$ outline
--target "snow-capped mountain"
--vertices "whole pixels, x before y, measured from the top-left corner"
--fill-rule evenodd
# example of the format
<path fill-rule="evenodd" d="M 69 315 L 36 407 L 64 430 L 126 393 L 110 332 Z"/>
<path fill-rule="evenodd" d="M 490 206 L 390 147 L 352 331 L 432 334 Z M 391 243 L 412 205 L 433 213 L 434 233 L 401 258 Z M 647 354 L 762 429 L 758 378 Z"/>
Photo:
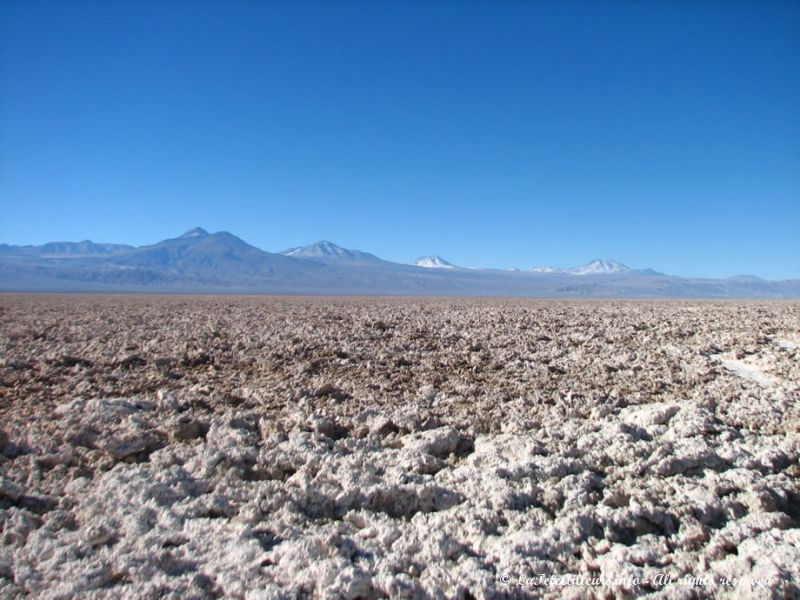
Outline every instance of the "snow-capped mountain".
<path fill-rule="evenodd" d="M 439 256 L 435 255 L 417 258 L 414 262 L 414 265 L 419 267 L 441 269 L 452 269 L 457 267 Z"/>
<path fill-rule="evenodd" d="M 281 255 L 299 258 L 308 258 L 329 261 L 327 260 L 358 262 L 383 262 L 383 260 L 372 254 L 356 250 L 344 248 L 326 240 L 322 240 L 314 244 L 306 246 L 294 247 L 280 252 Z"/>
<path fill-rule="evenodd" d="M 201 227 L 195 227 L 185 232 L 180 238 L 202 237 L 210 235 L 208 231 L 207 231 Z"/>
<path fill-rule="evenodd" d="M 627 265 L 611 259 L 599 260 L 601 259 L 595 259 L 581 266 L 569 269 L 569 273 L 575 275 L 616 274 L 630 272 L 631 270 Z"/>
<path fill-rule="evenodd" d="M 611 259 L 595 259 L 585 264 L 577 267 L 569 268 L 549 267 L 551 266 L 539 267 L 534 267 L 528 270 L 530 273 L 554 274 L 585 275 L 620 274 L 634 271 L 626 265 L 618 261 Z"/>

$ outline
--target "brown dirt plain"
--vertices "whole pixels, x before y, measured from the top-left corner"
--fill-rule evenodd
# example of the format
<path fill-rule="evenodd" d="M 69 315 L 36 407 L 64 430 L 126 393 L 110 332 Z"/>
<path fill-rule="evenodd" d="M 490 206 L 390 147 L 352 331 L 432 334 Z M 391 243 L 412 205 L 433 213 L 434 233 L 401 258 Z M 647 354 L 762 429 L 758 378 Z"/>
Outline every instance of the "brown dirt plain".
<path fill-rule="evenodd" d="M 546 301 L 515 299 L 0 295 L 0 597 L 85 598 L 707 598 L 800 598 L 800 303 L 784 302 Z"/>

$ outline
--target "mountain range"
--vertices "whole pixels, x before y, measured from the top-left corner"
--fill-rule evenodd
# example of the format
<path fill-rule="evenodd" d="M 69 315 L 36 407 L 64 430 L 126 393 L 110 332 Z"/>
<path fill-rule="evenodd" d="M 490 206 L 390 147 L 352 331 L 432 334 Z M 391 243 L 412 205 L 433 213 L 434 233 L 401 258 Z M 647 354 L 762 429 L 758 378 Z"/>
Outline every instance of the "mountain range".
<path fill-rule="evenodd" d="M 96 292 L 336 294 L 516 296 L 557 297 L 707 298 L 800 298 L 800 279 L 769 281 L 746 275 L 725 279 L 698 279 L 667 275 L 648 269 L 632 269 L 612 259 L 594 260 L 574 268 L 540 267 L 524 270 L 461 268 L 436 255 L 419 258 L 412 266 L 385 260 L 367 252 L 343 248 L 327 240 L 274 253 L 260 249 L 227 232 L 210 233 L 198 226 L 177 237 L 138 247 L 121 244 L 100 244 L 85 240 L 81 242 L 53 242 L 37 246 L 0 245 L 0 291 Z"/>

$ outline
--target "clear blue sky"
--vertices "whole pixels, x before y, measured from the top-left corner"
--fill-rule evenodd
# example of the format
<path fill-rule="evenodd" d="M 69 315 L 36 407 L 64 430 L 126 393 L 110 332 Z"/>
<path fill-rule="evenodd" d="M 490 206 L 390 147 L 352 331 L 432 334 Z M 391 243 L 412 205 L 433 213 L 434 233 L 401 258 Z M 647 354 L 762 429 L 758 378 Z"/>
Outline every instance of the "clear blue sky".
<path fill-rule="evenodd" d="M 457 264 L 479 266 L 574 265 L 595 257 L 612 257 L 631 265 L 691 276 L 726 276 L 747 272 L 771 278 L 800 277 L 800 2 L 726 1 L 568 2 L 39 2 L 28 0 L 0 5 L 0 242 L 21 243 L 85 239 L 143 244 L 172 237 L 193 226 L 230 231 L 271 252 L 324 238 L 401 262 L 434 252 Z"/>

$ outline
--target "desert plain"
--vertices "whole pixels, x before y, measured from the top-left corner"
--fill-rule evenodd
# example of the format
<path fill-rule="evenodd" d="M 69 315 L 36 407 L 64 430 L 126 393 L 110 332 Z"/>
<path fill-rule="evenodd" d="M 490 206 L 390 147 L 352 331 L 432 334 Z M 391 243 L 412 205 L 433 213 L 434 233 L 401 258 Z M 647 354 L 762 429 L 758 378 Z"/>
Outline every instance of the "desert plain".
<path fill-rule="evenodd" d="M 169 296 L 1 295 L 0 300 L 0 597 L 79 598 L 795 598 L 800 591 L 800 302 L 543 301 L 522 299 Z"/>

